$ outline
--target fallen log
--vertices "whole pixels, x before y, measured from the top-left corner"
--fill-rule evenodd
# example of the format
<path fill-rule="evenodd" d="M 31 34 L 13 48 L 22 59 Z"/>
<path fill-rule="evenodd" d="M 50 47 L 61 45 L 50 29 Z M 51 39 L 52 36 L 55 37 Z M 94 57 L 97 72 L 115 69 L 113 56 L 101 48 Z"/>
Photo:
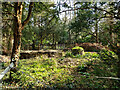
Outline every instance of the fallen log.
<path fill-rule="evenodd" d="M 61 57 L 62 55 L 62 51 L 60 50 L 22 50 L 20 53 L 20 59 L 27 59 L 39 56 L 43 55 L 47 55 L 49 57 Z"/>

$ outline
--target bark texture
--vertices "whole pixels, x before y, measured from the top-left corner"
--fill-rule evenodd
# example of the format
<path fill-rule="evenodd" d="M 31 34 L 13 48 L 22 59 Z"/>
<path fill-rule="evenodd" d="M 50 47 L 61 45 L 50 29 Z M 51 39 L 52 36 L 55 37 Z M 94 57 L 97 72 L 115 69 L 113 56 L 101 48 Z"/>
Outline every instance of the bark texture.
<path fill-rule="evenodd" d="M 25 25 L 28 23 L 32 12 L 33 2 L 30 3 L 29 8 L 28 15 L 26 19 L 25 18 L 25 22 L 24 20 L 22 24 L 22 17 L 23 3 L 21 2 L 15 2 L 14 5 L 14 13 L 15 11 L 14 20 L 14 25 L 13 23 L 14 27 L 14 31 L 13 29 L 14 33 L 14 40 L 12 52 L 11 58 L 11 62 L 13 62 L 14 59 L 14 64 L 16 68 L 19 58 L 20 54 L 21 42 L 22 30 L 23 30 Z"/>

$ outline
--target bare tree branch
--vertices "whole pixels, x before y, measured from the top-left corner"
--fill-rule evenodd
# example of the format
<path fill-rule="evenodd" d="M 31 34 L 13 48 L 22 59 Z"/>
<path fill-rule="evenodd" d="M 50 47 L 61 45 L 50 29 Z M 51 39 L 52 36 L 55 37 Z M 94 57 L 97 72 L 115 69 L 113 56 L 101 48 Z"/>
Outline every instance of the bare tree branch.
<path fill-rule="evenodd" d="M 31 16 L 33 5 L 35 3 L 31 2 L 30 3 L 29 8 L 28 15 L 26 19 L 22 24 L 22 28 L 24 28 L 24 26 L 28 23 Z"/>
<path fill-rule="evenodd" d="M 95 9 L 100 10 L 106 12 L 106 13 L 114 15 L 115 16 L 114 17 L 114 18 L 119 19 L 120 19 L 120 17 L 116 16 L 115 15 L 116 15 L 118 14 L 114 12 L 110 12 L 104 9 L 96 7 L 87 7 L 83 8 L 79 7 L 81 8 L 73 8 L 75 9 L 71 8 L 73 9 L 64 10 L 58 13 L 61 13 L 69 11 L 73 11 L 81 9 L 82 10 L 86 9 L 97 8 Z"/>
<path fill-rule="evenodd" d="M 109 79 L 120 80 L 120 78 L 112 77 L 101 77 L 95 76 L 95 78 L 107 79 Z"/>
<path fill-rule="evenodd" d="M 88 33 L 87 31 L 81 31 L 89 34 L 85 35 L 88 36 L 86 35 L 91 35 L 95 37 L 97 36 L 93 35 L 96 33 L 89 33 L 91 32 Z"/>

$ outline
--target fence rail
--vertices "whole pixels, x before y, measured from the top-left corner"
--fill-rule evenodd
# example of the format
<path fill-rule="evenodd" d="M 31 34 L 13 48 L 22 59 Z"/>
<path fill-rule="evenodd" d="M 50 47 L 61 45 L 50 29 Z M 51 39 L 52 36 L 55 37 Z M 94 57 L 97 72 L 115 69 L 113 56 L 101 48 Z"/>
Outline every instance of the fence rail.
<path fill-rule="evenodd" d="M 7 72 L 14 66 L 14 63 L 12 62 L 0 75 L 0 80 L 2 80 L 2 79 Z"/>
<path fill-rule="evenodd" d="M 111 79 L 116 80 L 120 80 L 120 78 L 112 77 L 101 77 L 95 76 L 95 78 L 102 79 Z"/>

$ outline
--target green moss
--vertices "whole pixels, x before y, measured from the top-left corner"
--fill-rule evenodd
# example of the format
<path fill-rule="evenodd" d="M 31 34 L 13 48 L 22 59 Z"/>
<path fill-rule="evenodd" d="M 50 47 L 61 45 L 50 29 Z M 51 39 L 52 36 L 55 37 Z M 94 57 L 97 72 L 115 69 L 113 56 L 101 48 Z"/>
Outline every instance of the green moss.
<path fill-rule="evenodd" d="M 112 82 L 113 83 L 115 84 L 111 87 L 116 87 L 116 82 L 111 80 L 111 81 L 106 82 L 108 81 L 105 79 L 94 79 L 90 76 L 111 76 L 116 77 L 116 71 L 109 67 L 105 64 L 104 63 L 100 63 L 101 61 L 96 59 L 100 59 L 99 56 L 99 54 L 95 53 L 85 52 L 85 54 L 80 56 L 82 57 L 81 58 L 78 56 L 76 55 L 77 58 L 70 58 L 65 57 L 57 58 L 51 58 L 45 59 L 41 57 L 30 59 L 26 59 L 20 60 L 20 70 L 16 73 L 12 74 L 13 77 L 11 86 L 17 85 L 23 87 L 28 87 L 35 88 L 36 86 L 40 87 L 44 87 L 44 85 L 40 83 L 37 83 L 36 80 L 38 80 L 43 83 L 51 87 L 54 87 L 54 89 L 60 89 L 63 87 L 68 89 L 70 88 L 74 89 L 75 88 L 93 88 L 98 87 L 105 88 L 105 87 L 109 88 Z M 7 78 L 9 77 L 9 74 L 3 78 L 4 85 L 8 85 L 9 82 L 5 83 Z M 33 77 L 34 77 L 34 79 L 28 76 L 29 75 Z M 22 71 L 26 73 L 26 74 L 20 72 Z M 70 64 L 70 65 L 68 64 L 69 62 Z M 79 60 L 78 57 L 80 58 Z M 26 75 L 27 73 L 28 75 Z M 103 86 L 104 85 L 106 86 Z"/>
<path fill-rule="evenodd" d="M 109 50 L 103 49 L 105 50 L 101 50 L 99 54 L 102 61 L 103 60 L 106 64 L 110 65 L 115 64 L 117 63 L 114 63 L 118 61 L 118 56 L 113 52 Z"/>
<path fill-rule="evenodd" d="M 84 50 L 82 47 L 76 46 L 73 48 L 71 49 L 75 49 Z"/>
<path fill-rule="evenodd" d="M 77 46 L 73 48 L 72 49 L 72 54 L 75 55 L 79 55 L 77 54 L 83 55 L 84 53 L 84 49 L 81 47 Z"/>

